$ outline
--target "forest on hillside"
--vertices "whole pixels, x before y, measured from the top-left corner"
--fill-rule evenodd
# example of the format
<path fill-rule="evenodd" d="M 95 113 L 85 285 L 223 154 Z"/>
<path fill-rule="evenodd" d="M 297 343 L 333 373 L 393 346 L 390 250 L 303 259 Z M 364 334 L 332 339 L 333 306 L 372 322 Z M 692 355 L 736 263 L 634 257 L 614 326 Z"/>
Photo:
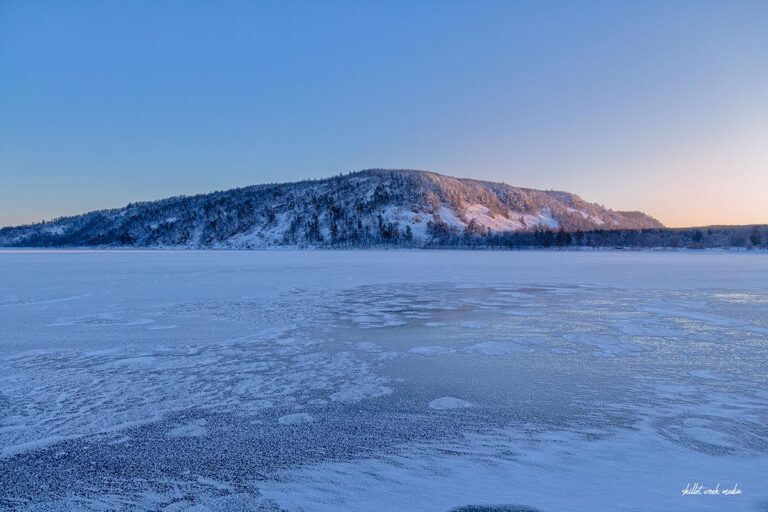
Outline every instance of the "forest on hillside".
<path fill-rule="evenodd" d="M 543 249 L 594 248 L 644 249 L 661 248 L 710 249 L 718 248 L 729 249 L 768 249 L 768 225 L 728 226 L 719 226 L 688 228 L 668 228 L 574 231 L 543 229 L 502 233 L 473 233 L 467 229 L 463 234 L 442 225 L 431 224 L 428 228 L 433 236 L 426 244 L 414 243 L 408 233 L 399 233 L 391 226 L 383 228 L 381 236 L 363 243 L 351 244 L 346 242 L 330 243 L 326 245 L 333 248 L 377 247 L 418 247 L 438 249 L 443 248 Z"/>

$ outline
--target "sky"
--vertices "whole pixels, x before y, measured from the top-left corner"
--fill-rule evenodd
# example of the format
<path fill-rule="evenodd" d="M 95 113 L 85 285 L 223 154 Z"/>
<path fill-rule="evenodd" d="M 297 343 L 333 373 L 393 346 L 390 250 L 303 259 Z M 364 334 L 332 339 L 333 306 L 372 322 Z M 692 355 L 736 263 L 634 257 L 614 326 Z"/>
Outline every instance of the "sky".
<path fill-rule="evenodd" d="M 67 0 L 0 0 L 0 226 L 25 223 L 140 201 L 267 182 L 295 181 L 369 168 L 412 168 L 536 188 L 565 190 L 617 210 L 642 210 L 669 226 L 768 223 L 768 2 L 763 0 L 523 1 L 442 0 L 334 1 Z"/>

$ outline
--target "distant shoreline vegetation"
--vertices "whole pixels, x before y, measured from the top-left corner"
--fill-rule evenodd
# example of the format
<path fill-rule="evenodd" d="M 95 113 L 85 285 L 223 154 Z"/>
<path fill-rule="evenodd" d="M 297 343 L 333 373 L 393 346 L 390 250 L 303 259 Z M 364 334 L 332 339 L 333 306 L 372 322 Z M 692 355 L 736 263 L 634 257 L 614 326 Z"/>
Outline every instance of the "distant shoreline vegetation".
<path fill-rule="evenodd" d="M 673 249 L 764 249 L 768 248 L 768 225 L 749 225 L 745 226 L 716 226 L 696 228 L 658 228 L 635 230 L 599 230 L 570 232 L 563 230 L 537 230 L 530 232 L 501 233 L 484 236 L 449 236 L 426 245 L 429 247 L 487 247 L 505 249 L 594 248 L 641 249 L 666 248 Z"/>
<path fill-rule="evenodd" d="M 573 231 L 543 229 L 521 232 L 482 234 L 449 231 L 436 234 L 431 239 L 418 241 L 408 237 L 404 233 L 390 229 L 386 238 L 346 241 L 317 241 L 311 244 L 306 243 L 250 247 L 231 247 L 217 244 L 192 246 L 188 245 L 134 245 L 117 241 L 89 245 L 73 244 L 55 244 L 53 239 L 35 238 L 33 246 L 29 242 L 9 245 L 0 245 L 0 248 L 99 249 L 129 249 L 236 250 L 296 249 L 300 250 L 327 249 L 349 250 L 360 249 L 493 249 L 501 250 L 564 249 L 580 250 L 599 249 L 647 250 L 652 249 L 684 249 L 693 250 L 716 249 L 768 249 L 768 225 L 747 225 L 743 226 L 717 226 L 693 228 L 659 228 L 636 230 L 611 230 Z"/>

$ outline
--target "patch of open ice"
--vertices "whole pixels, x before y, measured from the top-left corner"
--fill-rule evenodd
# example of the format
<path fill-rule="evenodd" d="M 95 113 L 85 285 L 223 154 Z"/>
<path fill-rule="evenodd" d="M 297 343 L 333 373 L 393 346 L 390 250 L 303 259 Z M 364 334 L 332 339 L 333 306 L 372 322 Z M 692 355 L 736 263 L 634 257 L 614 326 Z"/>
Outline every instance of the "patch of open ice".
<path fill-rule="evenodd" d="M 747 326 L 745 326 L 741 328 L 745 331 L 756 333 L 759 334 L 768 334 L 768 328 L 751 325 Z"/>
<path fill-rule="evenodd" d="M 537 317 L 544 316 L 544 311 L 518 310 L 503 310 L 503 314 L 512 316 L 531 317 Z"/>
<path fill-rule="evenodd" d="M 392 388 L 382 385 L 374 383 L 364 383 L 356 386 L 350 386 L 340 391 L 334 393 L 330 395 L 330 400 L 341 402 L 356 402 L 368 398 L 374 398 L 386 395 L 392 393 Z"/>
<path fill-rule="evenodd" d="M 122 327 L 139 326 L 152 324 L 155 320 L 145 318 L 129 319 L 121 318 L 116 315 L 108 313 L 99 314 L 80 317 L 67 320 L 62 320 L 52 323 L 46 325 L 50 327 L 80 326 L 103 327 Z"/>
<path fill-rule="evenodd" d="M 409 349 L 409 353 L 427 356 L 431 356 L 451 354 L 455 352 L 454 350 L 446 347 L 440 346 L 420 346 Z"/>
<path fill-rule="evenodd" d="M 592 355 L 600 357 L 609 357 L 620 356 L 637 355 L 650 349 L 638 344 L 622 340 L 614 336 L 592 333 L 572 333 L 562 336 L 570 342 L 580 343 L 600 349 Z"/>
<path fill-rule="evenodd" d="M 710 370 L 695 370 L 688 372 L 691 376 L 702 379 L 709 380 L 713 380 L 722 381 L 727 380 L 727 377 L 721 374 L 714 372 Z"/>
<path fill-rule="evenodd" d="M 489 341 L 471 345 L 465 348 L 466 351 L 478 353 L 489 356 L 504 355 L 514 353 L 529 353 L 534 351 L 532 348 L 526 347 L 514 342 L 497 342 Z"/>
<path fill-rule="evenodd" d="M 435 399 L 429 402 L 429 407 L 435 410 L 443 410 L 464 409 L 473 407 L 473 404 L 467 401 L 453 397 L 448 396 Z"/>
<path fill-rule="evenodd" d="M 486 322 L 476 321 L 468 321 L 458 324 L 462 327 L 472 329 L 481 329 L 487 327 L 487 323 Z"/>
<path fill-rule="evenodd" d="M 8 300 L 0 302 L 0 306 L 27 306 L 32 305 L 32 306 L 56 303 L 79 299 L 91 296 L 93 294 L 87 293 L 88 294 L 83 294 L 61 297 L 46 299 L 21 301 L 17 297 L 12 295 L 6 296 Z"/>
<path fill-rule="evenodd" d="M 616 324 L 618 328 L 623 334 L 634 336 L 663 337 L 676 337 L 684 335 L 685 333 L 677 329 L 663 328 L 656 325 L 645 323 L 620 322 Z"/>
<path fill-rule="evenodd" d="M 174 324 L 168 324 L 170 325 L 151 326 L 147 328 L 150 330 L 168 330 L 177 328 L 178 326 Z"/>

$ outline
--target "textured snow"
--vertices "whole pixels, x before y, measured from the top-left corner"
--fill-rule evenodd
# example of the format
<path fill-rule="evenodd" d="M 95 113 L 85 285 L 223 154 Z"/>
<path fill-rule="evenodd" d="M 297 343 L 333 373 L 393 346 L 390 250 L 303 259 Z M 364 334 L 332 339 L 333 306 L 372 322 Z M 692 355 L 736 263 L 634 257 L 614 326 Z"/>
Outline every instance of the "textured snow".
<path fill-rule="evenodd" d="M 208 431 L 205 427 L 208 422 L 204 419 L 197 420 L 185 425 L 172 429 L 166 434 L 168 438 L 191 437 L 200 437 L 206 435 Z"/>
<path fill-rule="evenodd" d="M 282 416 L 278 419 L 279 423 L 283 425 L 297 425 L 302 424 L 311 423 L 315 420 L 310 414 L 306 413 L 295 413 Z"/>
<path fill-rule="evenodd" d="M 760 511 L 768 501 L 768 350 L 768 256 L 759 254 L 388 251 L 162 252 L 46 252 L 0 251 L 0 510 L 192 510 L 445 511 L 483 504 L 541 510 Z M 694 483 L 743 488 L 742 496 L 681 496 L 681 488 Z"/>

